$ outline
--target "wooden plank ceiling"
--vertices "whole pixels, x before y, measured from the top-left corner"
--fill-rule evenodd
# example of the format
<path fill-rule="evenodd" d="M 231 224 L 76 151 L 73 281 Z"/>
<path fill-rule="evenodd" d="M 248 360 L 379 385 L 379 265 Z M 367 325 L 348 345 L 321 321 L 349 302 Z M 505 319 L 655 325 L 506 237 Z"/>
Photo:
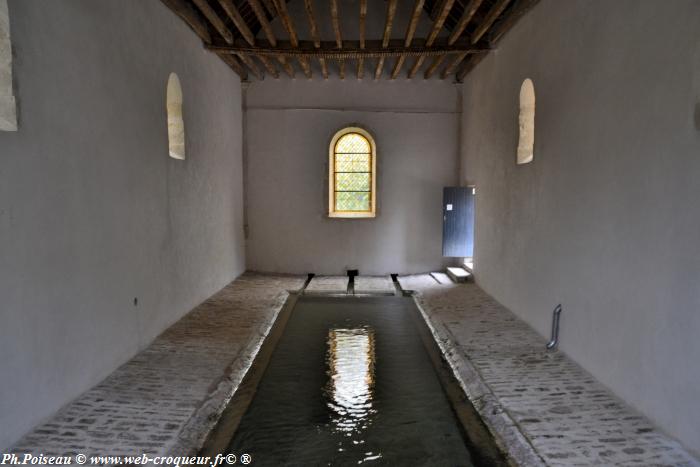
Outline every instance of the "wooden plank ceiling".
<path fill-rule="evenodd" d="M 314 77 L 312 63 L 317 62 L 323 78 L 328 80 L 330 67 L 335 66 L 339 77 L 344 79 L 352 74 L 359 79 L 364 78 L 366 70 L 374 79 L 406 77 L 412 79 L 420 72 L 425 80 L 437 75 L 441 79 L 453 78 L 459 83 L 503 36 L 538 0 L 359 0 L 350 11 L 341 0 L 291 0 L 303 3 L 311 37 L 300 38 L 288 9 L 288 0 L 162 0 L 168 7 L 185 21 L 201 39 L 206 47 L 215 53 L 245 81 L 255 77 L 262 80 L 266 75 L 277 79 L 284 73 L 293 79 L 299 71 L 308 79 Z M 368 12 L 367 3 L 382 1 L 386 5 L 382 38 L 364 37 Z M 428 37 L 414 37 L 423 12 L 429 17 L 431 25 Z M 359 26 L 356 31 L 342 30 L 343 15 L 357 15 Z M 319 28 L 323 21 L 331 24 L 335 40 L 325 41 L 320 39 Z M 398 2 L 411 3 L 410 16 L 399 23 L 396 13 Z M 403 40 L 390 39 L 395 23 L 408 24 Z M 285 28 L 285 37 L 276 37 L 270 23 L 277 18 Z M 329 17 L 320 17 L 316 2 L 328 2 Z M 391 73 L 383 74 L 385 66 Z M 261 30 L 264 39 L 258 37 Z"/>

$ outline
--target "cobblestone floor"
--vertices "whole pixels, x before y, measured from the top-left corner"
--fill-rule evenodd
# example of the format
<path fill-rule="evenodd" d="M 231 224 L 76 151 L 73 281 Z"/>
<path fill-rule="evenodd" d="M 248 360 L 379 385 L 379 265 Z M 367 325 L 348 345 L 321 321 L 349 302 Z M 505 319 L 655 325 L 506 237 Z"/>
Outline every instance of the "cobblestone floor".
<path fill-rule="evenodd" d="M 544 352 L 544 339 L 473 284 L 443 284 L 428 274 L 398 278 L 404 289 L 419 291 L 417 299 L 439 343 L 475 407 L 505 447 L 521 465 L 700 466 L 697 462 L 674 441 L 660 433 L 642 416 L 626 406 L 563 354 Z M 240 382 L 287 296 L 286 290 L 300 289 L 304 277 L 262 275 L 246 273 L 165 331 L 149 347 L 19 441 L 11 452 L 59 455 L 82 453 L 89 455 L 182 455 L 197 449 Z M 318 291 L 334 291 L 346 277 L 317 282 Z M 389 289 L 385 281 L 370 280 L 372 288 Z"/>
<path fill-rule="evenodd" d="M 619 400 L 584 370 L 560 352 L 545 352 L 545 340 L 474 284 L 442 285 L 428 275 L 399 277 L 402 287 L 420 292 L 417 300 L 430 320 L 435 334 L 453 366 L 462 377 L 463 384 L 477 409 L 493 430 L 509 441 L 515 457 L 527 465 L 577 466 L 586 465 L 609 466 L 699 466 L 700 462 L 689 455 L 678 443 L 662 434 L 645 418 Z"/>
<path fill-rule="evenodd" d="M 158 337 L 150 346 L 117 370 L 101 383 L 66 406 L 47 422 L 37 427 L 17 443 L 11 451 L 19 454 L 30 453 L 50 455 L 138 455 L 144 453 L 149 455 L 184 454 L 197 447 L 207 429 L 216 419 L 242 378 L 287 296 L 285 290 L 300 289 L 305 278 L 286 276 L 264 276 L 246 273 L 192 311 Z"/>

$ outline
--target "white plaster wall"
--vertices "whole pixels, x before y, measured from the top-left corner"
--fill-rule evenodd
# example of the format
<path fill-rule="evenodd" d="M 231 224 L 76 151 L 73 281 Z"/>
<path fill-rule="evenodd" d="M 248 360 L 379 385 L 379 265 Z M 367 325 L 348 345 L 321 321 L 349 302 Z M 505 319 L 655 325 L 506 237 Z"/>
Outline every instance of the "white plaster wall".
<path fill-rule="evenodd" d="M 42 419 L 113 371 L 173 322 L 245 270 L 242 222 L 241 109 L 239 79 L 225 64 L 203 49 L 198 38 L 159 1 L 125 0 L 73 0 L 67 1 L 9 0 L 9 9 L 15 58 L 14 68 L 16 96 L 21 107 L 20 132 L 0 132 L 0 376 L 0 447 L 6 447 Z M 167 155 L 166 84 L 170 73 L 178 73 L 184 92 L 184 117 L 187 136 L 187 161 L 177 161 Z"/>
<path fill-rule="evenodd" d="M 700 3 L 694 0 L 615 0 L 542 0 L 465 80 L 462 146 L 462 182 L 477 184 L 475 275 L 482 287 L 544 335 L 548 334 L 552 308 L 562 302 L 561 348 L 600 380 L 696 453 L 700 452 L 700 257 L 700 210 Z M 535 159 L 531 164 L 516 167 L 518 91 L 527 76 L 534 81 L 536 94 Z"/>
<path fill-rule="evenodd" d="M 358 268 L 362 274 L 406 273 L 441 269 L 445 263 L 441 255 L 442 212 L 442 188 L 457 182 L 459 108 L 457 90 L 454 85 L 442 82 L 397 82 L 349 79 L 311 80 L 255 81 L 248 90 L 247 131 L 247 216 L 248 220 L 247 259 L 249 269 L 276 272 L 329 274 L 344 273 L 346 268 Z M 327 219 L 327 178 L 328 146 L 334 132 L 350 124 L 363 126 L 371 132 L 377 144 L 378 196 L 378 216 L 373 219 Z"/>

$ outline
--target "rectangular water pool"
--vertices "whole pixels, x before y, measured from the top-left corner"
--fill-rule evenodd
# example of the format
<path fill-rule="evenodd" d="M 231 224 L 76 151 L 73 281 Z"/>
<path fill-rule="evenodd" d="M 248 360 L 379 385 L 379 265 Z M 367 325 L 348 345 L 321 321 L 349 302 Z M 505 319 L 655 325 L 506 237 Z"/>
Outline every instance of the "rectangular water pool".
<path fill-rule="evenodd" d="M 202 454 L 230 453 L 251 455 L 253 465 L 422 465 L 437 466 L 508 465 L 441 358 L 439 351 L 412 298 L 408 297 L 333 297 L 300 295 L 291 309 L 283 311 L 249 373 L 205 446 Z"/>

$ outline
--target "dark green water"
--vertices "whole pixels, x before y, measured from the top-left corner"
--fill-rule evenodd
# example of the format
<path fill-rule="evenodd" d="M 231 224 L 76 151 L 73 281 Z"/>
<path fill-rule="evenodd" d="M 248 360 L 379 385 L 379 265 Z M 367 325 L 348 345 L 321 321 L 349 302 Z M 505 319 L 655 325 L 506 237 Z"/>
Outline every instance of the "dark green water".
<path fill-rule="evenodd" d="M 415 304 L 407 297 L 380 297 L 342 298 L 302 296 L 297 303 L 271 358 L 254 398 L 229 445 L 229 452 L 236 454 L 249 453 L 255 466 L 302 465 L 332 465 L 469 466 L 473 464 L 457 419 L 443 390 L 422 341 L 414 318 Z"/>

